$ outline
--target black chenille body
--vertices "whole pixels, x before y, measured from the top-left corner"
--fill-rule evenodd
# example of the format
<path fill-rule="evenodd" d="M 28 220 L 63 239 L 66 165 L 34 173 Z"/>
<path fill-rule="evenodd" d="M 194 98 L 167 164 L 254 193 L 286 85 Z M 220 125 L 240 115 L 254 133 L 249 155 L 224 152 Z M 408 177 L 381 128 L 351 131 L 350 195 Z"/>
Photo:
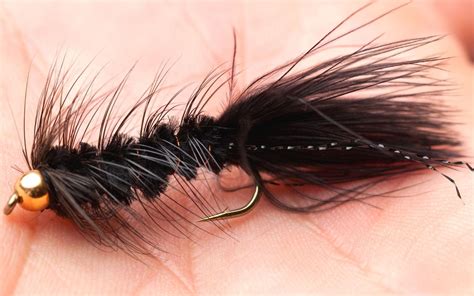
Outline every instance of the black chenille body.
<path fill-rule="evenodd" d="M 90 191 L 88 199 L 78 200 L 79 204 L 85 203 L 93 207 L 98 205 L 103 196 L 110 196 L 113 202 L 129 205 L 134 201 L 135 191 L 141 192 L 145 198 L 150 199 L 158 198 L 166 189 L 170 174 L 178 174 L 188 180 L 196 178 L 199 167 L 206 166 L 212 169 L 217 175 L 228 161 L 232 152 L 228 148 L 228 141 L 223 130 L 215 125 L 214 119 L 206 116 L 200 116 L 195 118 L 184 119 L 179 131 L 177 126 L 166 123 L 160 124 L 140 137 L 133 137 L 123 134 L 119 134 L 100 151 L 96 146 L 81 142 L 77 148 L 55 146 L 46 153 L 44 160 L 33 164 L 34 168 L 42 170 L 48 179 L 48 170 L 66 171 L 75 174 L 86 176 L 94 175 L 97 182 L 92 182 L 87 186 Z M 53 193 L 53 201 L 50 208 L 62 216 L 67 216 L 67 212 L 63 211 L 57 197 Z M 195 157 L 198 153 L 204 157 Z"/>

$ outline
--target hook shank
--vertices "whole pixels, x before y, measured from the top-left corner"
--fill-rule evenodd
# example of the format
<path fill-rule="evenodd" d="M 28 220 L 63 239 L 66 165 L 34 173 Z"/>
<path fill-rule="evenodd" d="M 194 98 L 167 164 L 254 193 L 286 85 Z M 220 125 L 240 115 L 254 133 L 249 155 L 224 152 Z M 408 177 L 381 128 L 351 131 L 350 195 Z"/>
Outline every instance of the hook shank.
<path fill-rule="evenodd" d="M 13 210 L 18 202 L 19 202 L 19 197 L 15 192 L 9 199 L 7 203 L 4 208 L 4 213 L 5 215 L 9 215 Z"/>

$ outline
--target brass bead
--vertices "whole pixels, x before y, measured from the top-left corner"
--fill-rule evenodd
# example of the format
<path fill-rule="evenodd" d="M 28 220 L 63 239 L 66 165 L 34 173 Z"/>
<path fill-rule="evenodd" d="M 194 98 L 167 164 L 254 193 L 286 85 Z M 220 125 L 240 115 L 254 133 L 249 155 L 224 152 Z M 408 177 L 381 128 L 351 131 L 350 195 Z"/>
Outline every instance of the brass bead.
<path fill-rule="evenodd" d="M 18 196 L 18 202 L 22 208 L 26 210 L 33 211 L 40 211 L 46 209 L 49 205 L 49 197 L 48 188 L 46 183 L 40 171 L 36 170 L 32 170 L 23 175 L 17 182 L 14 187 L 16 195 Z"/>

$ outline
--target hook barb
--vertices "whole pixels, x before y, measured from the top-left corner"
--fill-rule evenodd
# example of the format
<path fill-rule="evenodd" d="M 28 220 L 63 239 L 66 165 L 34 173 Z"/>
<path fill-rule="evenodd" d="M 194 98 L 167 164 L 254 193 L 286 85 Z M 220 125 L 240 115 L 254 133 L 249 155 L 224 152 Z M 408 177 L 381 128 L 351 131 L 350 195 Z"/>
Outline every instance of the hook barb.
<path fill-rule="evenodd" d="M 255 185 L 255 190 L 252 196 L 252 197 L 247 204 L 240 208 L 232 210 L 227 210 L 227 209 L 219 213 L 202 218 L 199 222 L 227 219 L 233 218 L 244 215 L 251 211 L 258 202 L 260 198 L 261 193 L 259 185 Z"/>

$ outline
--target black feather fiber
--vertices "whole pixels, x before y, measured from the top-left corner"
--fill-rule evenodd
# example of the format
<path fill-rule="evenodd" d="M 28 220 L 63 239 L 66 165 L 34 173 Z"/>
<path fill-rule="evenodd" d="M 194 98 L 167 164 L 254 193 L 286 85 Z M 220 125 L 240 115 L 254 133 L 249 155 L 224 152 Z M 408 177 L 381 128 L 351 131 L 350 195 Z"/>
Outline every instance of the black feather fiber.
<path fill-rule="evenodd" d="M 197 179 L 201 168 L 218 175 L 224 168 L 235 165 L 247 172 L 273 203 L 287 210 L 308 211 L 323 209 L 349 201 L 373 197 L 365 189 L 378 182 L 418 170 L 460 166 L 465 163 L 445 160 L 462 156 L 457 152 L 460 142 L 450 128 L 449 109 L 437 101 L 451 86 L 447 82 L 433 77 L 433 71 L 441 71 L 445 59 L 439 57 L 407 58 L 401 55 L 440 40 L 437 36 L 409 39 L 382 44 L 372 40 L 354 51 L 296 72 L 296 66 L 330 43 L 322 43 L 329 33 L 305 54 L 262 76 L 239 94 L 234 89 L 234 60 L 230 80 L 218 82 L 227 72 L 211 72 L 192 95 L 180 119 L 165 120 L 170 112 L 177 107 L 173 102 L 175 96 L 160 108 L 151 111 L 150 102 L 158 92 L 164 73 L 159 73 L 148 90 L 129 112 L 116 121 L 112 121 L 112 114 L 128 74 L 115 90 L 100 97 L 85 89 L 68 99 L 71 90 L 64 92 L 67 71 L 63 71 L 63 63 L 52 65 L 39 105 L 35 123 L 34 143 L 28 163 L 31 169 L 38 169 L 44 175 L 50 190 L 51 200 L 49 208 L 59 215 L 72 220 L 86 236 L 99 244 L 131 253 L 147 254 L 150 247 L 157 247 L 153 236 L 166 221 L 182 234 L 187 231 L 181 223 L 190 221 L 173 207 L 185 207 L 166 193 L 170 187 L 186 195 L 204 216 L 215 211 L 190 181 Z M 334 193 L 328 198 L 305 196 L 309 202 L 302 205 L 280 200 L 268 187 L 276 181 L 288 185 L 314 185 Z M 204 105 L 229 81 L 233 100 L 220 115 L 214 118 L 203 114 Z M 94 118 L 102 116 L 97 144 L 83 142 Z M 134 115 L 141 112 L 142 121 L 139 136 L 125 134 L 124 127 Z M 367 179 L 363 186 L 344 189 L 340 184 Z M 135 201 L 145 214 L 131 206 Z M 161 201 L 165 198 L 172 200 L 173 206 Z M 135 226 L 138 222 L 145 231 L 138 231 Z M 174 185 L 170 180 L 171 176 L 177 179 Z"/>

